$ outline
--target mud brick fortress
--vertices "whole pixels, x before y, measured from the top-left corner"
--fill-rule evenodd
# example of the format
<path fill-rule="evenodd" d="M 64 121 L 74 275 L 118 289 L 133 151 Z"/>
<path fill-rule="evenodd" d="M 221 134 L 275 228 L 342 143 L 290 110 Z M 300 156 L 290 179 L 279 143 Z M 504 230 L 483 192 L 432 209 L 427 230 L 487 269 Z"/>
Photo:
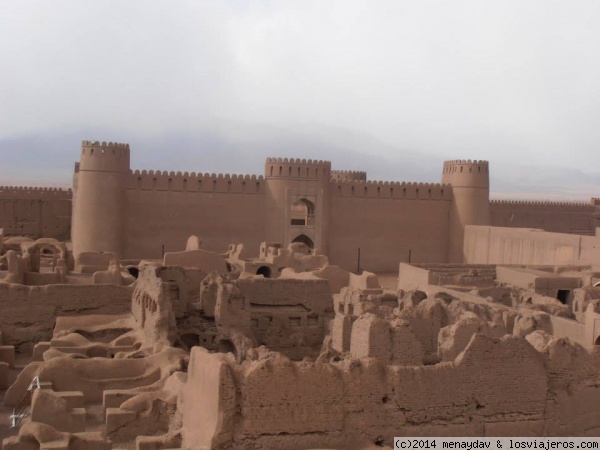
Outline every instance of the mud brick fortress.
<path fill-rule="evenodd" d="M 179 249 L 188 236 L 194 234 L 202 237 L 205 249 L 222 252 L 230 242 L 243 243 L 248 251 L 259 248 L 260 242 L 278 242 L 284 247 L 293 242 L 301 242 L 328 255 L 331 263 L 353 271 L 364 269 L 376 272 L 395 271 L 399 262 L 463 262 L 463 233 L 466 225 L 537 228 L 547 231 L 593 235 L 600 224 L 600 202 L 594 198 L 588 203 L 489 201 L 489 165 L 487 161 L 456 160 L 443 162 L 441 184 L 369 181 L 365 172 L 333 170 L 329 161 L 271 158 L 266 161 L 264 175 L 241 175 L 131 170 L 129 144 L 83 141 L 80 159 L 76 164 L 72 191 L 31 188 L 0 187 L 0 226 L 6 234 L 67 239 L 71 234 L 74 253 L 103 251 L 115 253 L 121 258 L 158 258 L 167 252 Z"/>
<path fill-rule="evenodd" d="M 489 162 L 457 160 L 444 162 L 440 184 L 367 181 L 366 172 L 333 171 L 327 161 L 267 158 L 264 176 L 131 171 L 129 145 L 84 141 L 71 190 L 0 187 L 0 425 L 3 450 L 369 450 L 393 447 L 393 436 L 600 436 L 600 199 L 594 198 L 588 203 L 552 203 L 489 201 Z"/>

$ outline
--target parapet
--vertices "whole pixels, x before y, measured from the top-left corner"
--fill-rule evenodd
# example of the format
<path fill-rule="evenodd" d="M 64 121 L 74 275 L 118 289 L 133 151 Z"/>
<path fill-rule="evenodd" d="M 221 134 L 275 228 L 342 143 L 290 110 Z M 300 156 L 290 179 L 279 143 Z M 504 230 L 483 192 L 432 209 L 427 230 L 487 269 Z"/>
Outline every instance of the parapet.
<path fill-rule="evenodd" d="M 474 172 L 481 173 L 489 173 L 489 162 L 485 160 L 449 160 L 444 162 L 443 167 L 443 173 L 470 173 Z"/>
<path fill-rule="evenodd" d="M 372 198 L 384 198 L 422 200 L 452 200 L 452 187 L 446 184 L 415 182 L 364 181 L 346 180 L 337 180 L 331 179 L 330 190 L 332 196 L 343 197 Z"/>
<path fill-rule="evenodd" d="M 265 165 L 265 178 L 311 179 L 329 180 L 331 177 L 331 162 L 320 160 L 285 158 L 267 158 Z"/>
<path fill-rule="evenodd" d="M 121 143 L 90 141 L 82 141 L 82 147 L 81 158 L 78 171 L 120 172 L 129 173 L 130 157 L 130 153 L 129 144 Z"/>
<path fill-rule="evenodd" d="M 594 206 L 592 202 L 587 202 L 549 201 L 505 200 L 490 200 L 490 206 L 497 209 L 506 208 L 515 209 L 513 208 L 521 209 L 544 208 L 550 208 L 569 210 L 593 210 Z"/>
<path fill-rule="evenodd" d="M 45 187 L 10 186 L 0 186 L 0 198 L 25 198 L 34 200 L 41 199 L 65 199 L 70 200 L 72 197 L 72 190 L 68 189 Z"/>
<path fill-rule="evenodd" d="M 332 170 L 331 173 L 331 181 L 367 181 L 367 173 L 364 171 L 356 171 L 336 170 Z"/>
<path fill-rule="evenodd" d="M 489 189 L 489 162 L 484 160 L 450 160 L 444 162 L 443 167 L 442 182 L 450 184 L 456 187 L 465 187 L 484 188 Z"/>
<path fill-rule="evenodd" d="M 173 191 L 208 193 L 229 193 L 264 194 L 264 177 L 254 175 L 218 174 L 187 172 L 177 172 L 137 170 L 129 172 L 127 186 L 128 189 L 156 190 L 160 191 L 164 190 Z"/>

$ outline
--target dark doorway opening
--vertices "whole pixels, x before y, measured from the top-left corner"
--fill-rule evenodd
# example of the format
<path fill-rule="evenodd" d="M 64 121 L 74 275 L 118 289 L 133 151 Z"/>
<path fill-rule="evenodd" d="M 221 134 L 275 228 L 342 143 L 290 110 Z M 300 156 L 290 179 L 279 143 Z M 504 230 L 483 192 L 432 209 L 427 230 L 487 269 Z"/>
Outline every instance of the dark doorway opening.
<path fill-rule="evenodd" d="M 267 266 L 263 266 L 259 267 L 256 273 L 258 275 L 262 275 L 266 278 L 270 278 L 271 276 L 271 269 Z"/>
<path fill-rule="evenodd" d="M 594 344 L 596 345 L 600 345 L 600 337 L 599 335 L 597 339 L 596 339 Z"/>
<path fill-rule="evenodd" d="M 569 299 L 570 294 L 570 290 L 558 290 L 557 297 L 558 300 L 563 304 L 567 304 Z"/>
<path fill-rule="evenodd" d="M 305 245 L 311 249 L 314 249 L 314 244 L 312 240 L 307 236 L 305 234 L 301 234 L 292 240 L 293 243 L 297 242 L 305 244 Z"/>
<path fill-rule="evenodd" d="M 218 342 L 218 352 L 225 353 L 233 353 L 235 356 L 236 352 L 235 347 L 231 341 L 227 339 L 223 339 Z"/>
<path fill-rule="evenodd" d="M 180 339 L 183 344 L 186 346 L 189 351 L 192 347 L 201 345 L 200 344 L 200 338 L 198 334 L 192 333 L 188 333 L 181 335 Z"/>

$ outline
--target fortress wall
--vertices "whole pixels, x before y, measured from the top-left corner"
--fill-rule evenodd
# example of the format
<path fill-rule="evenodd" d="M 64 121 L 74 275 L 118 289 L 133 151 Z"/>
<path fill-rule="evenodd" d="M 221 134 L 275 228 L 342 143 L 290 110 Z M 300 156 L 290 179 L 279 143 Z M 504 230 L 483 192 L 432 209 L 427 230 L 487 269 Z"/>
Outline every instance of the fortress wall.
<path fill-rule="evenodd" d="M 493 200 L 490 202 L 491 220 L 490 225 L 498 227 L 531 228 L 537 228 L 552 232 L 582 234 L 593 235 L 595 228 L 600 225 L 600 209 L 594 206 L 592 202 L 588 203 L 550 202 L 508 201 Z"/>
<path fill-rule="evenodd" d="M 265 190 L 263 177 L 254 175 L 220 174 L 178 172 L 135 170 L 137 171 L 131 171 L 128 177 L 127 187 L 130 189 L 157 190 L 166 190 L 186 192 L 227 193 L 264 194 Z"/>
<path fill-rule="evenodd" d="M 285 359 L 269 358 L 239 366 L 223 355 L 208 354 L 206 350 L 196 347 L 192 350 L 186 387 L 183 398 L 184 448 L 192 448 L 193 443 L 206 445 L 217 442 L 228 448 L 236 449 L 251 445 L 262 448 L 343 448 L 351 443 L 355 446 L 397 436 L 441 435 L 454 436 L 543 435 L 548 384 L 543 359 L 525 340 L 509 336 L 499 340 L 476 334 L 465 351 L 456 361 L 429 366 L 386 366 L 373 359 L 346 361 L 339 364 L 294 362 Z M 206 419 L 207 403 L 213 407 L 212 418 Z"/>
<path fill-rule="evenodd" d="M 265 203 L 264 198 L 264 178 L 254 176 L 220 175 L 136 171 L 130 174 L 126 191 L 127 201 L 127 216 L 125 257 L 160 258 L 163 244 L 165 252 L 181 251 L 185 249 L 186 239 L 194 233 L 203 240 L 203 248 L 211 251 L 224 252 L 230 243 L 244 243 L 249 255 L 255 254 L 264 238 Z"/>
<path fill-rule="evenodd" d="M 133 288 L 109 285 L 62 285 L 28 286 L 14 284 L 0 283 L 0 308 L 3 312 L 0 316 L 0 327 L 4 342 L 8 345 L 34 344 L 41 341 L 47 341 L 51 338 L 55 320 L 57 316 L 74 316 L 84 314 L 123 314 L 130 311 L 131 299 Z"/>
<path fill-rule="evenodd" d="M 71 220 L 71 207 L 72 191 L 53 188 L 0 186 L 0 228 L 4 228 L 5 235 L 23 235 L 35 238 L 48 237 L 64 240 L 70 238 Z"/>
<path fill-rule="evenodd" d="M 600 257 L 600 237 L 580 236 L 571 234 L 546 232 L 541 230 L 518 228 L 510 228 L 479 226 L 466 226 L 464 250 L 468 264 L 512 264 L 535 265 L 564 265 L 597 264 Z"/>
<path fill-rule="evenodd" d="M 448 216 L 451 204 L 451 187 L 437 184 L 411 183 L 350 182 L 346 183 L 331 183 L 330 236 L 329 257 L 332 264 L 341 265 L 345 270 L 356 271 L 358 247 L 360 250 L 360 268 L 374 272 L 396 272 L 400 261 L 408 261 L 409 250 L 411 250 L 411 262 L 446 262 L 448 247 Z"/>

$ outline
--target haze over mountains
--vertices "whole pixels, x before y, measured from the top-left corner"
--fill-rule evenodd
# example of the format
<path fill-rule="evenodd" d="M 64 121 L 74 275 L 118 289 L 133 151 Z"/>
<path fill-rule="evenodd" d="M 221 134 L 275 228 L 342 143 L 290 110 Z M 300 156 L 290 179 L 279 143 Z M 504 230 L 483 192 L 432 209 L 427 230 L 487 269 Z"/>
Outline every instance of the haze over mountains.
<path fill-rule="evenodd" d="M 77 128 L 23 134 L 0 139 L 0 158 L 3 168 L 0 174 L 0 185 L 18 185 L 70 187 L 74 164 L 78 159 L 81 140 L 129 142 L 132 152 L 131 168 L 136 169 L 220 173 L 237 173 L 264 174 L 264 159 L 270 156 L 330 160 L 334 169 L 349 170 L 366 170 L 369 180 L 433 182 L 440 182 L 442 162 L 446 159 L 480 159 L 480 155 L 474 154 L 438 155 L 408 148 L 395 148 L 368 134 L 354 131 L 311 124 L 304 124 L 286 127 L 222 120 L 203 124 L 192 130 L 172 130 L 153 134 L 134 132 L 123 129 Z M 581 170 L 552 166 L 550 160 L 535 166 L 491 159 L 491 186 L 492 198 L 585 201 L 595 194 L 600 183 L 600 171 L 592 166 Z M 394 155 L 386 157 L 377 155 Z"/>

